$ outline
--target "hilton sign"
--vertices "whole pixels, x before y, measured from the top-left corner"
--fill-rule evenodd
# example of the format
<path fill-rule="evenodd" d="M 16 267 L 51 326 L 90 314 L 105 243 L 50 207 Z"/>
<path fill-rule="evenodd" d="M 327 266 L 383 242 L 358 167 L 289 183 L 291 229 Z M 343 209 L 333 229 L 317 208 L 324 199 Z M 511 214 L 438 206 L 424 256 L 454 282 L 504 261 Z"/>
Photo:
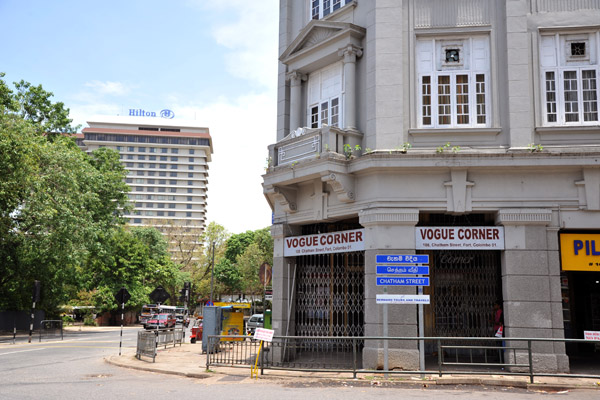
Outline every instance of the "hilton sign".
<path fill-rule="evenodd" d="M 169 119 L 173 119 L 175 115 L 173 111 L 171 110 L 165 109 L 161 110 L 158 114 L 156 112 L 152 111 L 147 111 L 143 109 L 129 109 L 129 116 L 154 117 L 160 116 L 162 118 Z"/>

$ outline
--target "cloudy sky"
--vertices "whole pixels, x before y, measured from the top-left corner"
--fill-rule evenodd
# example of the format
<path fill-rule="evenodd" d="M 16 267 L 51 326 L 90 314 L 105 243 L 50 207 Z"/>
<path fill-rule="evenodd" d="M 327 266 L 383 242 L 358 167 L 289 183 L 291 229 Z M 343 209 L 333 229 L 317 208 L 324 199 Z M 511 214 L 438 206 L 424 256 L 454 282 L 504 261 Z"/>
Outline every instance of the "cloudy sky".
<path fill-rule="evenodd" d="M 54 101 L 62 101 L 70 110 L 74 123 L 87 127 L 86 121 L 98 116 L 126 115 L 130 108 L 152 111 L 166 109 L 173 110 L 177 119 L 195 120 L 200 125 L 208 127 L 213 138 L 214 152 L 209 174 L 208 220 L 218 222 L 233 234 L 270 226 L 271 211 L 262 193 L 261 184 L 267 157 L 267 146 L 275 140 L 278 19 L 278 0 L 110 0 L 94 1 L 72 0 L 0 0 L 0 36 L 3 40 L 0 55 L 0 70 L 9 84 L 22 79 L 54 93 Z"/>

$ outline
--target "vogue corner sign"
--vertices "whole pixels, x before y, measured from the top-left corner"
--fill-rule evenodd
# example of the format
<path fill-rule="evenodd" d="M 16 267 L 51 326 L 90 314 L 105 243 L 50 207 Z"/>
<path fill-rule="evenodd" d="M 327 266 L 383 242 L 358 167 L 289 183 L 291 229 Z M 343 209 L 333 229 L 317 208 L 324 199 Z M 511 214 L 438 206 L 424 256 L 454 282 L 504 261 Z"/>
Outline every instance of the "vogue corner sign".
<path fill-rule="evenodd" d="M 329 233 L 310 235 L 291 237 L 284 238 L 284 257 L 289 257 L 306 255 L 347 252 L 360 251 L 364 250 L 364 229 L 359 229 L 355 230 L 343 231 Z"/>
<path fill-rule="evenodd" d="M 460 250 L 504 250 L 505 246 L 504 235 L 504 227 L 500 226 L 466 227 L 451 227 L 417 227 L 415 231 L 416 237 L 416 249 L 433 250 L 431 249 Z"/>

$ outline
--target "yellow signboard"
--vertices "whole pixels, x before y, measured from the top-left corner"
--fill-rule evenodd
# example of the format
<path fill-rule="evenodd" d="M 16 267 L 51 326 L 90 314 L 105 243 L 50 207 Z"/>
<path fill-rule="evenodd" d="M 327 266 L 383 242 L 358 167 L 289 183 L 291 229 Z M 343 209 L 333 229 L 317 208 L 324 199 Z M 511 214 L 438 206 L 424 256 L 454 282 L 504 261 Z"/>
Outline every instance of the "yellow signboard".
<path fill-rule="evenodd" d="M 221 307 L 228 307 L 230 306 L 235 309 L 250 309 L 251 307 L 250 303 L 246 303 L 226 302 L 214 302 L 214 306 Z"/>
<path fill-rule="evenodd" d="M 600 234 L 560 234 L 561 260 L 562 270 L 567 271 L 600 271 Z"/>

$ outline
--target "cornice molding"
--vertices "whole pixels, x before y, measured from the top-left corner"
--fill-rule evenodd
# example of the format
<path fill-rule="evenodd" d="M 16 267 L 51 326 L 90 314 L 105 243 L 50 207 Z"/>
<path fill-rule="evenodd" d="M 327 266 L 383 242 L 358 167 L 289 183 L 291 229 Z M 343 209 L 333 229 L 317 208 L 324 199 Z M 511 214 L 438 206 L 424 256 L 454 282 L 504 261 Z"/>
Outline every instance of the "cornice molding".
<path fill-rule="evenodd" d="M 552 220 L 552 211 L 547 209 L 502 209 L 498 211 L 497 218 L 497 223 L 504 226 L 509 225 L 549 225 Z"/>
<path fill-rule="evenodd" d="M 359 213 L 359 223 L 366 227 L 372 225 L 398 225 L 415 226 L 419 221 L 419 209 L 388 208 L 375 208 L 373 209 L 361 210 Z"/>

